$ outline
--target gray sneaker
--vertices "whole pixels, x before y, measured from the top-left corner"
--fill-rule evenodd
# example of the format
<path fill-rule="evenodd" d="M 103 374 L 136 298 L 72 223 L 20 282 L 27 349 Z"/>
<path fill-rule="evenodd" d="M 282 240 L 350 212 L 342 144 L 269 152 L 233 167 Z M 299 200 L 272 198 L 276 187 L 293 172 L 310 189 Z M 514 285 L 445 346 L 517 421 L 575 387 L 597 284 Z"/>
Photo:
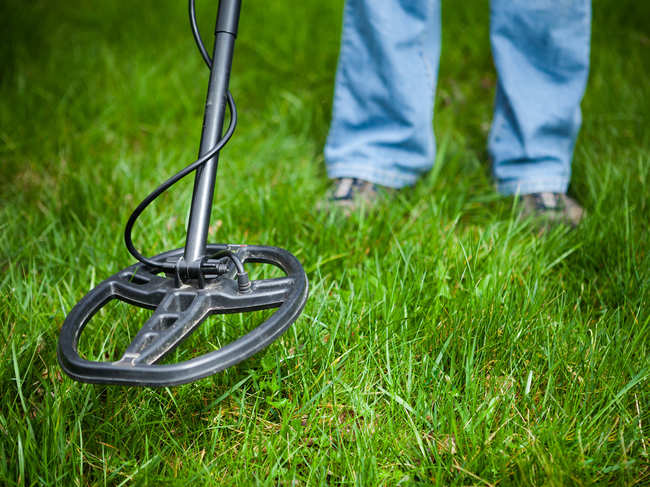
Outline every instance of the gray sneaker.
<path fill-rule="evenodd" d="M 348 217 L 354 212 L 361 208 L 369 208 L 375 205 L 382 197 L 393 190 L 359 178 L 335 178 L 331 189 L 327 193 L 324 199 L 317 204 L 317 210 L 324 212 L 341 212 L 344 216 Z"/>
<path fill-rule="evenodd" d="M 523 217 L 538 216 L 550 224 L 566 224 L 575 228 L 581 221 L 585 213 L 583 208 L 573 199 L 565 194 L 561 193 L 542 192 L 523 195 L 522 200 L 523 205 L 522 214 Z"/>

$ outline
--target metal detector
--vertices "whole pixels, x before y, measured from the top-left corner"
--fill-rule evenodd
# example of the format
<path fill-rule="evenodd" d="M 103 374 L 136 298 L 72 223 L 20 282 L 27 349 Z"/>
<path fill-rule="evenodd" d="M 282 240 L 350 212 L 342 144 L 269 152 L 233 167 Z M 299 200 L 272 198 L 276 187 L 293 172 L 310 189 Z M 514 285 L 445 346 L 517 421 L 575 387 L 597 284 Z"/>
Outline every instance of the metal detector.
<path fill-rule="evenodd" d="M 142 201 L 129 218 L 124 235 L 127 249 L 139 262 L 111 276 L 88 293 L 75 305 L 66 318 L 59 336 L 58 359 L 64 371 L 75 380 L 93 383 L 150 386 L 166 386 L 187 383 L 214 374 L 240 362 L 266 347 L 280 336 L 300 315 L 308 296 L 308 281 L 300 262 L 286 250 L 268 246 L 208 244 L 207 240 L 219 152 L 232 136 L 237 120 L 236 106 L 228 87 L 241 4 L 241 0 L 219 0 L 213 56 L 209 56 L 197 28 L 194 0 L 189 0 L 189 11 L 191 27 L 197 46 L 210 70 L 210 76 L 198 159 L 162 184 Z M 143 256 L 134 246 L 131 235 L 135 222 L 149 204 L 177 181 L 194 171 L 196 173 L 185 246 L 150 258 Z M 81 357 L 78 350 L 80 336 L 91 317 L 114 298 L 136 306 L 154 310 L 118 361 L 109 362 L 90 361 Z M 168 364 L 158 364 L 209 316 L 215 314 L 244 313 L 277 307 L 273 314 L 255 329 L 220 349 L 183 362 Z M 269 264 L 281 269 L 287 276 L 278 278 L 251 280 L 243 266 L 247 263 Z M 223 134 L 226 105 L 230 113 L 229 125 Z"/>

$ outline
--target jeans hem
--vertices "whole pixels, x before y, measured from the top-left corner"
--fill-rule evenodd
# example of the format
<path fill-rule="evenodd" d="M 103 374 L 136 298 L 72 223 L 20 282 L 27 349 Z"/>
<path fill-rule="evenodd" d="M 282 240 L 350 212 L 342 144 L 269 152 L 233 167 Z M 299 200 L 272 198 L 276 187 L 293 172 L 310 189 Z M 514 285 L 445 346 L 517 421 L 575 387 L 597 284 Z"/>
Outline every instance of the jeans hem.
<path fill-rule="evenodd" d="M 374 167 L 370 167 L 366 164 L 335 163 L 327 165 L 327 174 L 329 178 L 356 178 L 366 180 L 378 185 L 394 188 L 400 188 L 414 185 L 418 179 L 418 175 L 403 174 L 393 170 L 379 169 Z"/>
<path fill-rule="evenodd" d="M 569 183 L 568 179 L 562 178 L 555 178 L 551 179 L 539 179 L 527 181 L 513 181 L 497 182 L 497 191 L 504 195 L 512 195 L 517 194 L 522 195 L 526 194 L 546 192 L 559 193 L 566 193 L 568 188 Z"/>

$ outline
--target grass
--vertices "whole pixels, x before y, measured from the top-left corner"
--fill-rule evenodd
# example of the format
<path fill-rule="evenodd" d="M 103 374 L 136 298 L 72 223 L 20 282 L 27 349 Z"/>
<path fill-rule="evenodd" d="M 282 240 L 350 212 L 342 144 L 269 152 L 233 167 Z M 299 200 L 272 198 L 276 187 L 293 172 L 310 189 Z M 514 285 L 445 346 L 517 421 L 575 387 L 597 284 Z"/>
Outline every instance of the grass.
<path fill-rule="evenodd" d="M 131 263 L 120 237 L 126 217 L 141 197 L 197 154 L 207 74 L 192 43 L 183 2 L 161 1 L 83 3 L 9 0 L 0 6 L 2 29 L 0 85 L 0 267 L 0 483 L 7 485 L 124 485 L 128 484 L 217 485 L 433 485 L 639 485 L 649 483 L 650 269 L 650 112 L 648 4 L 623 0 L 594 1 L 592 69 L 584 104 L 584 126 L 576 148 L 572 192 L 586 207 L 590 218 L 574 232 L 559 228 L 541 237 L 530 223 L 513 219 L 513 201 L 494 194 L 484 149 L 495 85 L 487 34 L 487 6 L 482 2 L 444 2 L 444 44 L 435 121 L 439 147 L 435 169 L 381 210 L 340 223 L 312 211 L 326 187 L 321 150 L 327 130 L 343 2 L 245 2 L 231 86 L 240 110 L 240 126 L 221 159 L 210 240 L 278 245 L 295 252 L 308 271 L 312 291 L 303 315 L 281 339 L 253 358 L 214 377 L 176 388 L 144 389 L 82 385 L 62 376 L 55 353 L 59 329 L 67 311 L 96 283 Z M 188 180 L 156 203 L 136 230 L 136 239 L 149 254 L 182 246 L 191 185 Z M 91 324 L 81 347 L 94 358 L 116 355 L 145 315 L 115 304 Z M 254 318 L 213 319 L 201 327 L 177 358 L 215 348 L 252 326 Z M 201 28 L 210 33 L 214 7 L 200 1 Z"/>

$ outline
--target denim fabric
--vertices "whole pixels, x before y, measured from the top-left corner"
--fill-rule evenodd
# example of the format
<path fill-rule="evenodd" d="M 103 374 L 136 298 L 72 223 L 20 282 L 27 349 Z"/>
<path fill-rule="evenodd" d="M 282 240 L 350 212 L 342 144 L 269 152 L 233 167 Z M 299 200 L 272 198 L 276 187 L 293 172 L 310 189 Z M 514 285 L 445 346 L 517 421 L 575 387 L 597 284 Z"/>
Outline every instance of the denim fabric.
<path fill-rule="evenodd" d="M 440 0 L 347 0 L 344 11 L 341 49 L 335 84 L 332 121 L 325 149 L 328 177 L 354 177 L 391 187 L 400 187 L 413 184 L 421 174 L 431 168 L 435 154 L 435 143 L 432 125 L 434 97 L 440 51 Z M 488 146 L 498 190 L 503 193 L 565 192 L 569 183 L 572 152 L 581 122 L 580 107 L 588 72 L 591 10 L 590 0 L 492 0 L 490 37 L 498 79 L 494 116 Z"/>

